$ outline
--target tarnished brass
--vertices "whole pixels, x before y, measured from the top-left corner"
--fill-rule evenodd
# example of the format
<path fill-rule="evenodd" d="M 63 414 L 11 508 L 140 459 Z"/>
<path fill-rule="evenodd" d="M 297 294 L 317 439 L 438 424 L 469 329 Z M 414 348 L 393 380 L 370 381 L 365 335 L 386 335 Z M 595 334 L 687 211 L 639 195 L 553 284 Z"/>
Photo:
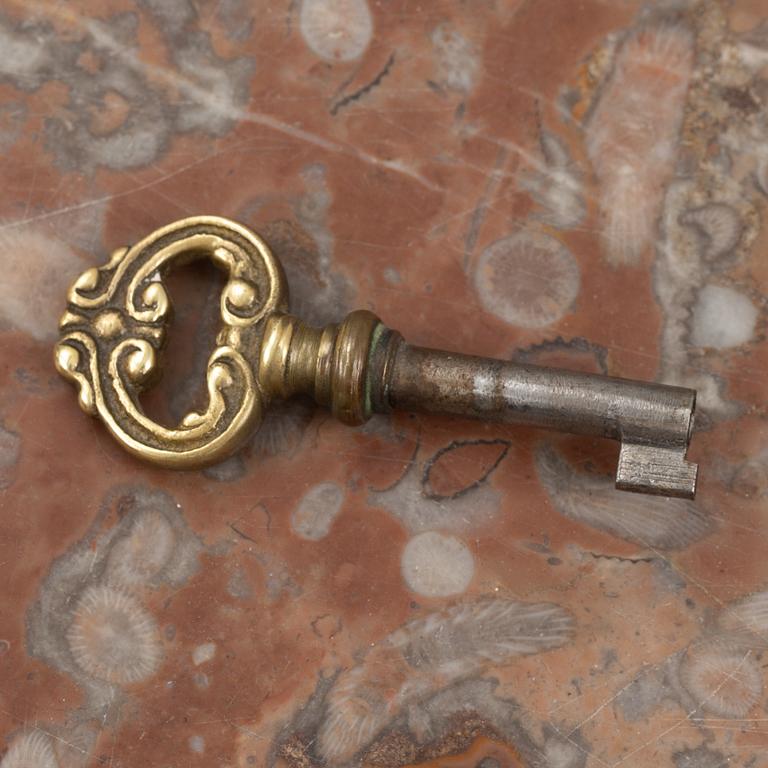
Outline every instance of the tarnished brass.
<path fill-rule="evenodd" d="M 60 326 L 62 336 L 54 351 L 57 370 L 78 385 L 81 409 L 100 418 L 126 449 L 140 458 L 171 468 L 193 468 L 216 462 L 233 452 L 257 429 L 269 402 L 307 393 L 346 424 L 361 424 L 375 412 L 399 408 L 446 412 L 612 438 L 622 443 L 616 481 L 621 489 L 690 497 L 695 494 L 697 467 L 684 459 L 691 436 L 696 393 L 692 390 L 544 368 L 413 347 L 364 309 L 349 314 L 341 323 L 313 329 L 287 312 L 287 285 L 279 263 L 261 238 L 244 226 L 220 217 L 204 216 L 180 220 L 153 233 L 133 247 L 117 249 L 104 267 L 89 269 L 74 282 Z M 172 266 L 201 257 L 209 258 L 228 276 L 220 301 L 221 328 L 207 366 L 208 405 L 204 412 L 190 412 L 173 429 L 152 421 L 143 411 L 138 396 L 159 375 L 159 358 L 171 313 L 170 299 L 162 281 Z"/>
<path fill-rule="evenodd" d="M 215 217 L 196 217 L 179 221 L 156 231 L 132 247 L 117 249 L 104 267 L 87 269 L 74 283 L 68 294 L 69 305 L 60 322 L 62 337 L 55 348 L 55 363 L 59 372 L 79 385 L 79 402 L 85 412 L 99 415 L 113 435 L 132 453 L 144 459 L 169 467 L 186 468 L 212 463 L 228 455 L 259 426 L 266 402 L 252 363 L 258 356 L 267 319 L 287 309 L 287 291 L 282 269 L 263 241 L 251 231 L 233 222 Z M 207 256 L 228 275 L 220 304 L 222 327 L 207 366 L 208 406 L 204 413 L 189 412 L 175 428 L 164 427 L 147 418 L 137 396 L 159 373 L 158 356 L 165 339 L 165 327 L 170 319 L 171 305 L 162 277 L 168 268 L 201 256 Z"/>
<path fill-rule="evenodd" d="M 366 390 L 368 363 L 375 333 L 382 324 L 372 312 L 358 310 L 348 315 L 340 325 L 332 324 L 322 329 L 312 328 L 290 315 L 276 314 L 267 319 L 258 368 L 258 380 L 262 391 L 273 397 L 285 399 L 297 394 L 309 394 L 320 404 L 330 408 L 334 416 L 343 422 L 352 425 L 364 423 L 372 413 L 369 394 Z"/>

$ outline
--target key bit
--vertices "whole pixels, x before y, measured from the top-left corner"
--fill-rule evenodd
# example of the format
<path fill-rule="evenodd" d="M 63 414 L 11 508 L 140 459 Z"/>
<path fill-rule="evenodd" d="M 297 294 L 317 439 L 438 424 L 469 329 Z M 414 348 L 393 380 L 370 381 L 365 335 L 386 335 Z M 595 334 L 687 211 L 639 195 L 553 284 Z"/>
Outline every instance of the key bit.
<path fill-rule="evenodd" d="M 99 417 L 128 451 L 150 462 L 173 468 L 195 468 L 219 461 L 236 450 L 257 429 L 269 403 L 307 393 L 346 424 L 361 424 L 374 414 L 398 409 L 454 414 L 614 439 L 621 442 L 615 485 L 624 490 L 693 498 L 696 489 L 697 465 L 685 460 L 692 429 L 696 394 L 694 390 L 484 358 L 412 346 L 367 310 L 354 311 L 338 324 L 313 329 L 287 312 L 287 284 L 278 261 L 260 237 L 242 225 L 219 217 L 205 216 L 184 219 L 157 230 L 131 248 L 117 249 L 104 267 L 89 269 L 77 279 L 68 293 L 68 307 L 60 322 L 61 338 L 55 348 L 57 370 L 78 385 L 81 409 Z M 228 275 L 220 303 L 222 326 L 207 366 L 208 405 L 204 412 L 189 412 L 175 428 L 158 425 L 143 412 L 138 395 L 160 374 L 159 360 L 172 307 L 162 279 L 170 266 L 207 256 Z"/>

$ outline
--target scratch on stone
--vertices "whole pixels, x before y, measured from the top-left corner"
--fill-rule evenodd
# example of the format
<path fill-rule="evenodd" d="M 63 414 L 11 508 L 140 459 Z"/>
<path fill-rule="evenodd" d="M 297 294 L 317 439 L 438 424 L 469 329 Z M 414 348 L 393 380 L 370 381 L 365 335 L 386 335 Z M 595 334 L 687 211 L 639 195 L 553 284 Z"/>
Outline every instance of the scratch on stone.
<path fill-rule="evenodd" d="M 264 113 L 251 111 L 233 104 L 231 100 L 201 86 L 163 66 L 143 62 L 132 49 L 127 48 L 110 34 L 104 24 L 94 21 L 85 20 L 74 12 L 43 1 L 32 6 L 58 17 L 89 33 L 96 44 L 124 62 L 128 67 L 176 89 L 182 94 L 216 115 L 260 125 L 329 152 L 353 157 L 362 162 L 408 177 L 432 192 L 443 192 L 442 187 L 432 182 L 399 160 L 385 160 L 352 145 L 339 143 Z M 15 0 L 16 4 L 29 8 L 29 3 L 21 3 Z"/>
<path fill-rule="evenodd" d="M 495 193 L 502 175 L 501 170 L 508 156 L 508 149 L 502 145 L 498 151 L 492 172 L 488 176 L 485 188 L 472 215 L 465 240 L 464 269 L 466 270 L 475 248 L 476 243 L 492 197 Z"/>
<path fill-rule="evenodd" d="M 140 192 L 144 191 L 182 174 L 196 166 L 209 161 L 228 150 L 221 150 L 205 157 L 200 158 L 150 181 L 119 192 L 84 201 L 80 203 L 60 208 L 13 221 L 0 224 L 0 232 L 11 229 L 43 221 L 105 203 Z"/>

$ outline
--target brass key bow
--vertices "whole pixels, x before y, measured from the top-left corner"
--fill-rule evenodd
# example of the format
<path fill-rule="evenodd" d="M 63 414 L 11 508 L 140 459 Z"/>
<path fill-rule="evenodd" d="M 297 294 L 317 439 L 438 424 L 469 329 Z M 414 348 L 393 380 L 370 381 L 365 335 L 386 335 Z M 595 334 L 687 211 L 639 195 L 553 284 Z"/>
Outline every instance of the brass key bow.
<path fill-rule="evenodd" d="M 402 409 L 451 413 L 611 438 L 622 442 L 615 482 L 620 489 L 693 498 L 698 466 L 685 458 L 691 435 L 696 394 L 694 390 L 470 356 L 411 346 L 369 311 L 354 311 L 340 323 L 316 329 L 287 313 L 287 284 L 279 263 L 262 239 L 244 226 L 220 217 L 203 216 L 184 219 L 157 230 L 133 247 L 116 250 L 105 267 L 87 269 L 73 284 L 60 325 L 62 336 L 54 351 L 57 370 L 78 385 L 81 409 L 100 418 L 127 450 L 143 459 L 172 468 L 193 468 L 219 461 L 237 449 L 257 429 L 270 402 L 306 393 L 347 424 L 361 424 L 374 413 Z M 175 429 L 159 425 L 144 414 L 138 396 L 159 372 L 158 357 L 164 342 L 171 304 L 162 280 L 167 268 L 203 256 L 207 256 L 228 275 L 220 300 L 222 327 L 207 366 L 208 409 L 187 414 Z"/>

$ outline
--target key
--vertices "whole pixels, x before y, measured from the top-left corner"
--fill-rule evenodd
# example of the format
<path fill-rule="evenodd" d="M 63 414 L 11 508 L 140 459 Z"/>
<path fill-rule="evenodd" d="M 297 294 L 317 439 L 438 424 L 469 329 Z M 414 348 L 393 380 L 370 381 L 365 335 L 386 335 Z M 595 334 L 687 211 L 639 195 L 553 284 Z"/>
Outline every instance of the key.
<path fill-rule="evenodd" d="M 548 368 L 412 346 L 367 310 L 353 311 L 338 324 L 312 328 L 287 312 L 287 284 L 278 260 L 258 235 L 236 222 L 211 215 L 182 219 L 158 230 L 131 247 L 117 249 L 104 267 L 87 269 L 71 286 L 54 356 L 58 371 L 77 385 L 81 409 L 100 417 L 113 436 L 132 454 L 162 466 L 187 469 L 218 462 L 237 450 L 257 429 L 269 404 L 300 394 L 309 395 L 348 425 L 362 424 L 375 413 L 387 413 L 395 409 L 452 414 L 608 438 L 621 442 L 615 486 L 630 491 L 694 498 L 698 465 L 685 459 L 692 431 L 696 392 L 689 389 Z M 144 413 L 139 397 L 160 373 L 160 358 L 172 307 L 163 280 L 170 267 L 201 257 L 210 258 L 228 277 L 220 299 L 221 327 L 207 365 L 208 404 L 203 412 L 191 411 L 174 428 L 157 424 Z"/>

